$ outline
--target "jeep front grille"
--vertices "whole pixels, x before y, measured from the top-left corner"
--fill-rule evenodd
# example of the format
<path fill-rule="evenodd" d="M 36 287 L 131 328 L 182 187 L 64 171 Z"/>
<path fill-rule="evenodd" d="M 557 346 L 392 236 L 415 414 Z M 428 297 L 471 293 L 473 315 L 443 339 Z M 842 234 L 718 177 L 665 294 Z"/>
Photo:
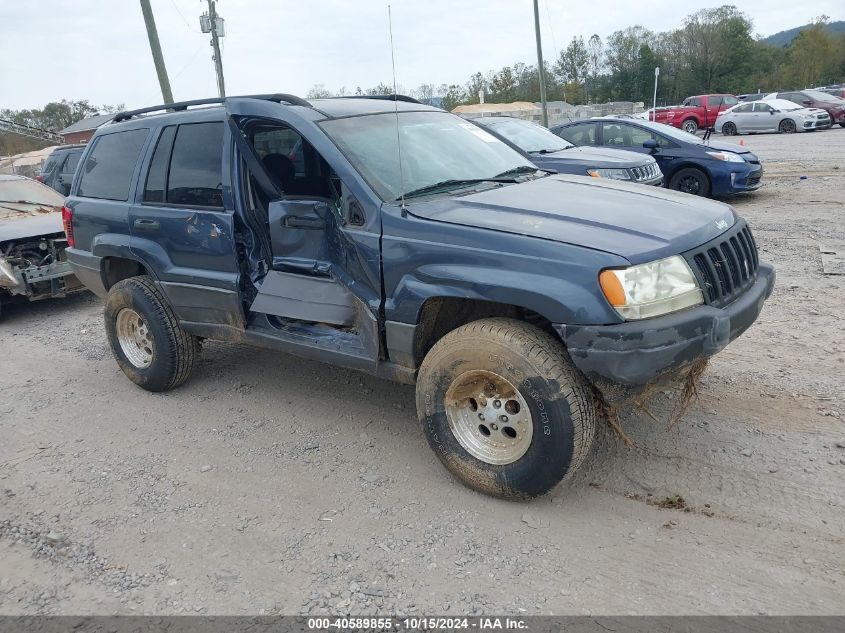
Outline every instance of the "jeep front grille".
<path fill-rule="evenodd" d="M 722 307 L 730 303 L 746 290 L 756 279 L 759 262 L 756 244 L 750 229 L 741 219 L 730 231 L 703 245 L 685 254 L 703 292 L 705 302 L 715 307 Z"/>
<path fill-rule="evenodd" d="M 631 168 L 630 171 L 635 181 L 647 181 L 659 177 L 659 169 L 656 162 L 652 162 L 645 165 Z"/>

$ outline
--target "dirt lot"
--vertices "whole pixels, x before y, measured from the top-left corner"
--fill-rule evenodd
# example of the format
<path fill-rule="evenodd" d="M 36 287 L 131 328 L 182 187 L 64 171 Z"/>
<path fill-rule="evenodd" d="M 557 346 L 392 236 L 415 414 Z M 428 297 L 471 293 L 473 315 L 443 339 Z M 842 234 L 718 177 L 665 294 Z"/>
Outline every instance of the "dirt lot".
<path fill-rule="evenodd" d="M 173 393 L 154 395 L 138 389 L 121 374 L 106 347 L 99 301 L 89 296 L 7 309 L 0 331 L 0 614 L 60 613 L 251 614 L 261 613 L 788 614 L 845 614 L 845 322 L 845 276 L 823 276 L 818 244 L 827 239 L 845 239 L 845 129 L 806 135 L 743 137 L 765 162 L 764 189 L 731 203 L 751 222 L 765 259 L 777 265 L 778 284 L 757 325 L 713 360 L 701 383 L 700 398 L 679 426 L 670 432 L 642 412 L 628 417 L 624 426 L 637 445 L 627 449 L 611 432 L 602 431 L 586 468 L 569 484 L 530 504 L 501 502 L 470 491 L 453 481 L 428 449 L 413 411 L 413 390 L 354 373 L 261 350 L 208 342 L 194 380 Z M 671 405 L 662 393 L 652 410 L 664 418 Z"/>

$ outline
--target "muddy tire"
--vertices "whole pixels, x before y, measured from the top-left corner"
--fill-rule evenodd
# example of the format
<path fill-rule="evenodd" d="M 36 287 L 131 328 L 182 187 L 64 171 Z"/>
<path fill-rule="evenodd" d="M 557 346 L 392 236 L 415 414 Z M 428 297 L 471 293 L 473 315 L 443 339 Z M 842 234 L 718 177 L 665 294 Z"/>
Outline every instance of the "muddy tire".
<path fill-rule="evenodd" d="M 107 337 L 116 361 L 128 378 L 144 389 L 155 392 L 165 391 L 179 386 L 190 377 L 200 352 L 199 339 L 185 332 L 179 325 L 171 307 L 149 277 L 142 276 L 126 279 L 117 283 L 109 290 L 104 313 Z"/>
<path fill-rule="evenodd" d="M 589 451 L 595 432 L 596 416 L 592 392 L 584 378 L 573 365 L 561 341 L 536 327 L 513 319 L 489 318 L 467 324 L 449 333 L 434 345 L 422 363 L 416 386 L 417 411 L 429 444 L 445 467 L 467 486 L 491 495 L 508 499 L 526 499 L 544 494 L 575 471 Z"/>

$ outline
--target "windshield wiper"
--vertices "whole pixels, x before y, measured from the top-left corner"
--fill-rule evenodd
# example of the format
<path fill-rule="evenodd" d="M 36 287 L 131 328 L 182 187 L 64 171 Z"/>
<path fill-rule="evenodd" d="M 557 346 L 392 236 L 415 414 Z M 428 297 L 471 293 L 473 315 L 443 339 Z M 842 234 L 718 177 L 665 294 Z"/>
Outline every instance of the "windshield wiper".
<path fill-rule="evenodd" d="M 441 192 L 461 187 L 485 182 L 508 183 L 517 183 L 516 179 L 512 177 L 507 177 L 513 170 L 488 178 L 464 179 L 450 179 L 415 189 L 400 196 L 396 201 L 406 198 Z M 532 171 L 536 171 L 536 168 L 531 168 Z"/>
<path fill-rule="evenodd" d="M 495 176 L 496 179 L 500 178 L 516 176 L 522 174 L 533 173 L 539 171 L 543 171 L 532 165 L 522 165 L 503 172 Z"/>
<path fill-rule="evenodd" d="M 571 149 L 575 146 L 567 146 L 560 148 L 554 149 L 546 148 L 538 150 L 534 150 L 527 152 L 530 154 L 547 154 L 554 153 Z"/>

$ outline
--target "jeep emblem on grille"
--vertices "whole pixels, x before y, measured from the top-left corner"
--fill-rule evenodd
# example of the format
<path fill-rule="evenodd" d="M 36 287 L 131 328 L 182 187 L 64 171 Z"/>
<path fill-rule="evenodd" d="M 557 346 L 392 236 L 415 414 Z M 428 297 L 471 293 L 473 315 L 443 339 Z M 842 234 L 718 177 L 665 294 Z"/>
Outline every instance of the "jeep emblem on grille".
<path fill-rule="evenodd" d="M 715 222 L 717 229 L 722 230 L 723 230 L 727 229 L 729 225 L 728 224 L 725 220 L 720 219 Z"/>

